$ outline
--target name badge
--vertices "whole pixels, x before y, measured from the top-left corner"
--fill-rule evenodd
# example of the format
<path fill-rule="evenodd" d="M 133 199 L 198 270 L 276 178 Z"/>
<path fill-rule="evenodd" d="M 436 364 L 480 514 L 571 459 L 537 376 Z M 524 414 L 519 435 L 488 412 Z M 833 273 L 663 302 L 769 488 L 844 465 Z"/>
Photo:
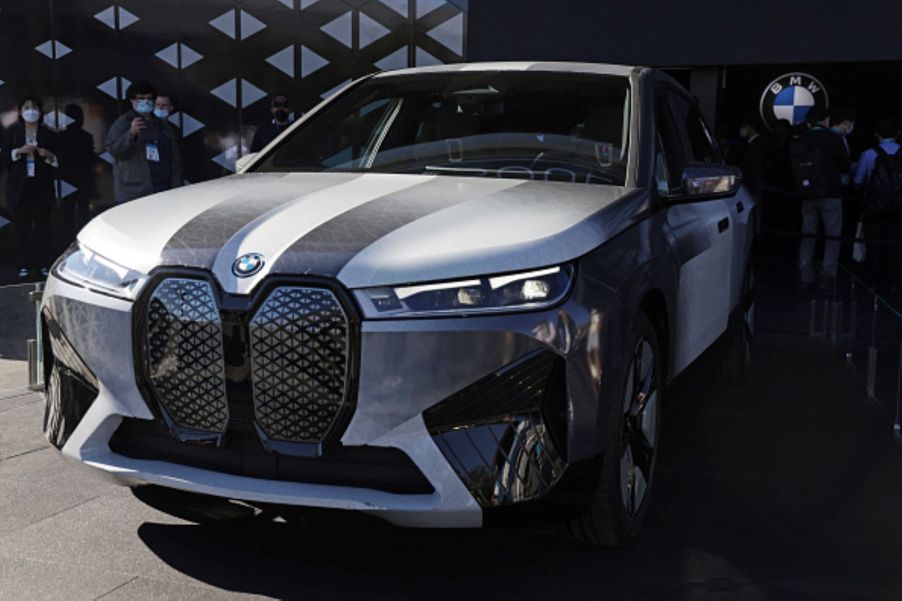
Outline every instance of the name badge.
<path fill-rule="evenodd" d="M 146 160 L 153 162 L 159 162 L 160 160 L 159 148 L 155 142 L 147 142 L 146 145 Z"/>
<path fill-rule="evenodd" d="M 35 177 L 36 162 L 34 154 L 28 154 L 26 160 L 26 171 L 27 177 Z"/>

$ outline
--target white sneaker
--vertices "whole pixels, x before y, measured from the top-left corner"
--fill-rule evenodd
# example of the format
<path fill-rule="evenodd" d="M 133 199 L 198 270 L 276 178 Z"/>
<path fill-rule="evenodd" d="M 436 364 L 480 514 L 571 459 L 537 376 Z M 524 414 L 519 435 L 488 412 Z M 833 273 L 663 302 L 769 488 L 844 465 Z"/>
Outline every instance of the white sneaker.
<path fill-rule="evenodd" d="M 45 267 L 40 270 L 41 275 L 46 278 L 49 275 L 48 268 Z"/>
<path fill-rule="evenodd" d="M 28 269 L 23 267 L 19 271 L 19 277 L 22 278 L 27 278 L 29 275 L 29 271 Z"/>

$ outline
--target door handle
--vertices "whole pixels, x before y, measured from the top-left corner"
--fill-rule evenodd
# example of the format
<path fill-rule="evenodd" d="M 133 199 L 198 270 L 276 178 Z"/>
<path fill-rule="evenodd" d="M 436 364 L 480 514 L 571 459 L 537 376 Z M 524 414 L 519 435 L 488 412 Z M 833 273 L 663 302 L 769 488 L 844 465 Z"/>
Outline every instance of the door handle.
<path fill-rule="evenodd" d="M 717 225 L 718 229 L 718 233 L 723 233 L 729 229 L 730 223 L 729 218 L 725 217 L 719 221 Z"/>
<path fill-rule="evenodd" d="M 736 205 L 737 214 L 738 213 L 740 213 L 744 212 L 744 205 L 742 201 L 738 201 Z"/>

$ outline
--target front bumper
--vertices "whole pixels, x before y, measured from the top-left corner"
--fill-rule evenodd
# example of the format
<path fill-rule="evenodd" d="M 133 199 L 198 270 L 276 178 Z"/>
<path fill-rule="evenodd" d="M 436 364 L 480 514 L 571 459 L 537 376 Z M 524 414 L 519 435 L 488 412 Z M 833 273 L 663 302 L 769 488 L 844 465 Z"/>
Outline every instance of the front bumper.
<path fill-rule="evenodd" d="M 426 494 L 400 494 L 371 488 L 252 477 L 168 461 L 132 457 L 112 451 L 109 443 L 124 420 L 158 420 L 135 376 L 132 303 L 101 295 L 50 277 L 44 296 L 44 315 L 53 321 L 95 379 L 97 395 L 70 430 L 56 441 L 65 456 L 106 472 L 125 484 L 146 483 L 251 502 L 355 510 L 377 516 L 400 526 L 473 527 L 483 524 L 483 508 L 493 502 L 476 494 L 467 474 L 466 460 L 454 460 L 447 443 L 456 428 L 441 423 L 426 425 L 430 409 L 439 406 L 523 358 L 547 352 L 559 358 L 567 393 L 562 405 L 559 471 L 574 461 L 596 456 L 603 444 L 604 382 L 602 366 L 607 338 L 616 338 L 617 297 L 590 282 L 579 282 L 572 297 L 564 306 L 544 312 L 472 318 L 366 322 L 361 323 L 359 371 L 354 411 L 340 437 L 340 444 L 349 447 L 383 447 L 402 451 L 430 483 L 433 492 Z M 544 475 L 540 481 L 551 484 L 559 474 Z M 474 442 L 473 451 L 478 455 L 481 447 Z"/>

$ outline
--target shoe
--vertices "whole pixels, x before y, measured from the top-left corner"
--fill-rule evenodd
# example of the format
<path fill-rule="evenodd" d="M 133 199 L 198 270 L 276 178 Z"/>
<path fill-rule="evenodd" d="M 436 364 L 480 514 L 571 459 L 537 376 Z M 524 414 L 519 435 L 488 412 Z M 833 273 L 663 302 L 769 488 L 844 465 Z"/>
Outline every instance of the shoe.
<path fill-rule="evenodd" d="M 45 267 L 40 270 L 41 276 L 45 278 L 48 277 L 49 273 L 48 269 Z"/>
<path fill-rule="evenodd" d="M 29 271 L 28 269 L 23 267 L 19 271 L 19 278 L 27 278 L 29 275 Z"/>

